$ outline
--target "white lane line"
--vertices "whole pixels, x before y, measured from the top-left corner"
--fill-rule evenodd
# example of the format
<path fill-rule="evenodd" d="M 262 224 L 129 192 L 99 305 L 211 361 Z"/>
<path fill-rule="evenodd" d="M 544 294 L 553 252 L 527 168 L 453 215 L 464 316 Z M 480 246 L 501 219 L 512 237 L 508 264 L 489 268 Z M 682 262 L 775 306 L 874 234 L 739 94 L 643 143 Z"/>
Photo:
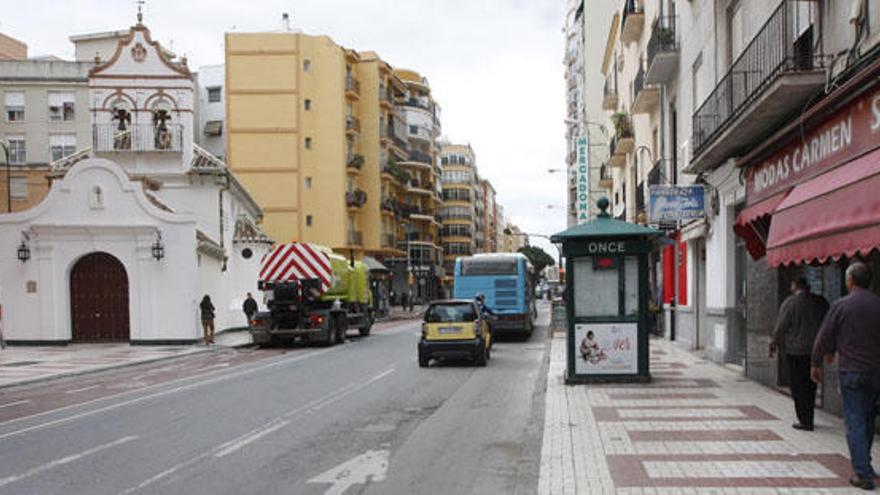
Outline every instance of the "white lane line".
<path fill-rule="evenodd" d="M 148 479 L 136 486 L 124 490 L 120 495 L 126 495 L 139 491 L 164 479 L 179 471 L 192 466 L 211 456 L 221 457 L 218 454 L 258 434 L 267 428 L 271 428 L 275 431 L 290 423 L 290 419 L 301 413 L 316 410 L 315 407 L 337 400 L 369 385 L 388 376 L 396 370 L 394 368 L 390 368 L 362 382 L 350 384 L 340 389 L 287 412 L 269 422 L 270 427 L 265 425 L 249 431 L 222 444 L 198 455 L 186 461 L 173 466 Z M 276 428 L 272 426 L 280 422 L 285 424 Z M 250 441 L 254 441 L 262 435 Z"/>
<path fill-rule="evenodd" d="M 62 465 L 70 463 L 87 456 L 92 455 L 107 449 L 135 440 L 139 437 L 134 435 L 121 438 L 112 442 L 88 449 L 77 454 L 70 455 L 50 462 L 41 466 L 29 470 L 6 478 L 0 479 L 0 487 L 26 479 Z"/>
<path fill-rule="evenodd" d="M 21 400 L 17 401 L 3 404 L 0 404 L 0 408 L 3 408 L 10 407 L 31 402 L 30 400 Z"/>
<path fill-rule="evenodd" d="M 185 385 L 134 398 L 88 411 L 8 432 L 0 435 L 0 441 L 26 433 L 62 424 L 145 401 L 181 392 L 203 386 L 247 375 L 270 368 L 282 365 L 289 364 L 320 355 L 338 349 L 342 349 L 341 345 L 335 347 L 274 362 L 257 367 L 225 374 L 208 379 L 198 377 L 200 381 Z"/>
<path fill-rule="evenodd" d="M 263 428 L 253 433 L 249 436 L 244 437 L 214 454 L 215 458 L 222 458 L 239 450 L 247 445 L 256 441 L 265 436 L 290 424 L 290 420 L 285 420 Z"/>
<path fill-rule="evenodd" d="M 67 394 L 72 394 L 94 389 L 103 386 L 102 384 L 97 384 L 89 386 L 66 391 Z"/>

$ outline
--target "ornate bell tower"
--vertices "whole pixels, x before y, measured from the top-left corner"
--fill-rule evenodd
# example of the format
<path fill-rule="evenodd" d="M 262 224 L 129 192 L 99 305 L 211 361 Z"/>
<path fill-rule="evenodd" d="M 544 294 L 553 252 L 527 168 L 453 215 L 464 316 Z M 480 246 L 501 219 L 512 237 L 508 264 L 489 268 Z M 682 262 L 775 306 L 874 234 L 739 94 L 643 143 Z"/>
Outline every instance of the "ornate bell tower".
<path fill-rule="evenodd" d="M 149 30 L 143 23 L 139 4 L 138 9 L 138 23 L 130 29 L 128 36 L 119 40 L 117 48 L 110 60 L 95 60 L 96 65 L 89 73 L 89 92 L 93 129 L 92 149 L 96 156 L 102 156 L 119 164 L 131 174 L 154 176 L 169 176 L 183 173 L 187 170 L 192 157 L 194 86 L 193 77 L 184 58 L 179 62 L 172 61 L 173 55 L 151 38 Z"/>

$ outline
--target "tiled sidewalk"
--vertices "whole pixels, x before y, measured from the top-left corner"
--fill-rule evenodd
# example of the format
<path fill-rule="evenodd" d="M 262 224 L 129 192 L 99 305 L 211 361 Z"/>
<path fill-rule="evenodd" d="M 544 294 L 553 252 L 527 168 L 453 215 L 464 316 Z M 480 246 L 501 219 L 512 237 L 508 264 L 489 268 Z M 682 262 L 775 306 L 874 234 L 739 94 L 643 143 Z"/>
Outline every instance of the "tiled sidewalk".
<path fill-rule="evenodd" d="M 790 398 L 746 379 L 732 371 L 700 359 L 664 340 L 651 340 L 652 384 L 564 385 L 563 378 L 565 366 L 565 338 L 553 337 L 547 387 L 539 494 L 832 494 L 866 493 L 848 486 L 847 480 L 851 472 L 841 419 L 817 410 L 816 432 L 802 432 L 790 428 L 795 416 Z M 875 444 L 874 459 L 880 459 L 880 449 Z"/>

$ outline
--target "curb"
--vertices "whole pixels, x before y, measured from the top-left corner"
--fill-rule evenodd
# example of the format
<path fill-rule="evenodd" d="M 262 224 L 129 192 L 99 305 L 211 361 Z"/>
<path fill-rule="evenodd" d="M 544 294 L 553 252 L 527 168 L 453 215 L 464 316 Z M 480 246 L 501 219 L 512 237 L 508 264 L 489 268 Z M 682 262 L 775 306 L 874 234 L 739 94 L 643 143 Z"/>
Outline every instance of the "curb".
<path fill-rule="evenodd" d="M 189 353 L 180 355 L 168 356 L 162 356 L 140 361 L 119 364 L 103 367 L 77 371 L 51 376 L 29 379 L 14 383 L 6 384 L 0 384 L 0 390 L 29 385 L 59 380 L 117 369 L 121 369 L 168 360 L 182 358 L 219 350 L 215 348 L 205 348 Z"/>

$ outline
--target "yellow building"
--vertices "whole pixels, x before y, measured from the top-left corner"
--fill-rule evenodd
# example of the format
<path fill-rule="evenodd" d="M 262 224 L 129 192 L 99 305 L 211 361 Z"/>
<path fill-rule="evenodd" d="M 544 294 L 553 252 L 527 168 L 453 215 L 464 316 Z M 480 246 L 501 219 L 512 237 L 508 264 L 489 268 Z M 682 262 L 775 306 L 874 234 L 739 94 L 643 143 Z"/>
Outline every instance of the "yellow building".
<path fill-rule="evenodd" d="M 441 129 L 438 105 L 434 102 L 428 80 L 415 71 L 397 68 L 393 73 L 404 83 L 406 90 L 404 97 L 396 101 L 396 111 L 405 123 L 404 134 L 408 147 L 408 158 L 398 164 L 406 171 L 410 179 L 401 197 L 407 213 L 401 224 L 405 234 L 398 243 L 398 247 L 408 254 L 406 258 L 397 260 L 394 267 L 397 275 L 395 279 L 396 290 L 411 290 L 416 300 L 429 300 L 439 296 L 442 265 L 439 242 L 439 221 L 438 210 L 441 202 L 440 175 L 436 141 Z"/>
<path fill-rule="evenodd" d="M 471 145 L 442 143 L 440 152 L 442 169 L 442 193 L 443 205 L 440 211 L 442 224 L 440 233 L 443 248 L 445 275 L 444 283 L 451 287 L 455 259 L 462 256 L 470 256 L 476 252 L 475 237 L 475 223 L 476 213 L 475 200 L 476 174 L 475 155 Z"/>
<path fill-rule="evenodd" d="M 275 33 L 226 33 L 227 153 L 229 165 L 264 209 L 264 232 L 277 241 L 297 240 L 327 245 L 344 254 L 384 256 L 400 255 L 394 244 L 401 228 L 396 214 L 383 214 L 383 198 L 399 198 L 405 176 L 387 166 L 392 156 L 405 161 L 407 150 L 390 136 L 391 126 L 404 127 L 395 121 L 393 99 L 402 96 L 406 88 L 393 74 L 390 67 L 371 51 L 361 54 L 337 45 L 331 38 L 294 32 Z"/>

